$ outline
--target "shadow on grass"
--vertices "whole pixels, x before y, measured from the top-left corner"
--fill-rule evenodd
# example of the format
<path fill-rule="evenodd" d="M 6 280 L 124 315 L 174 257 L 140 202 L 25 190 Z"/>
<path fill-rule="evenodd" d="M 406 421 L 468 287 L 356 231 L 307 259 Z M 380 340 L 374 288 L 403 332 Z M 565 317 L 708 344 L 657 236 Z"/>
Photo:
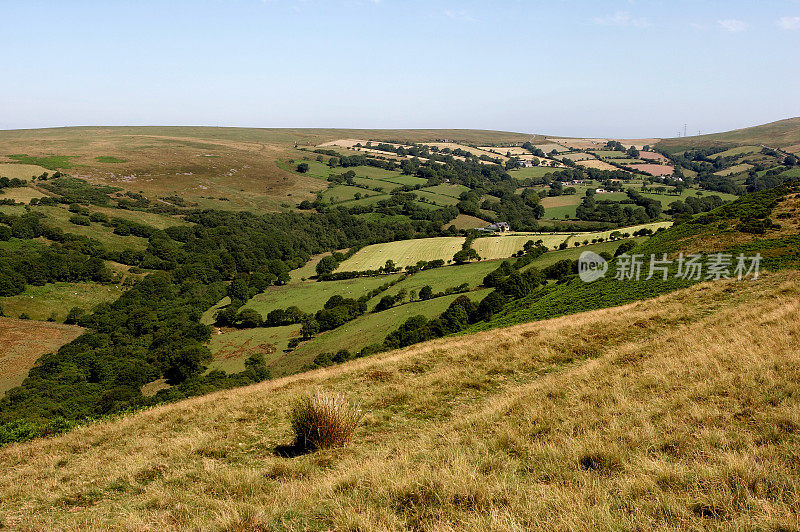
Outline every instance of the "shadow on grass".
<path fill-rule="evenodd" d="M 273 452 L 273 455 L 284 458 L 293 458 L 311 453 L 313 450 L 295 443 L 290 444 L 276 446 Z"/>

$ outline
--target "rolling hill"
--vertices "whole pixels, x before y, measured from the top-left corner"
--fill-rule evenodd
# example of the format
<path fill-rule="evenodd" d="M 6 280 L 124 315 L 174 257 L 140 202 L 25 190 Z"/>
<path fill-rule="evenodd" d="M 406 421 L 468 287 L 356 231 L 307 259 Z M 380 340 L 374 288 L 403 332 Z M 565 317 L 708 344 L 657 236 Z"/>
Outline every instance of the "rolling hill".
<path fill-rule="evenodd" d="M 766 124 L 733 130 L 726 132 L 687 137 L 664 139 L 658 142 L 657 146 L 666 150 L 672 152 L 698 147 L 721 147 L 751 145 L 766 145 L 771 147 L 784 148 L 800 144 L 800 117 L 795 117 Z"/>
<path fill-rule="evenodd" d="M 733 281 L 706 283 L 651 300 L 469 336 L 435 341 L 317 371 L 176 403 L 77 429 L 65 435 L 0 448 L 0 490 L 4 493 L 0 522 L 13 529 L 161 529 L 251 530 L 552 529 L 791 529 L 797 525 L 800 485 L 797 474 L 800 344 L 795 325 L 800 317 L 800 281 L 797 272 L 782 272 L 742 286 Z M 286 413 L 294 398 L 310 389 L 338 390 L 359 403 L 366 418 L 346 448 L 287 458 L 274 453 L 291 439 Z"/>

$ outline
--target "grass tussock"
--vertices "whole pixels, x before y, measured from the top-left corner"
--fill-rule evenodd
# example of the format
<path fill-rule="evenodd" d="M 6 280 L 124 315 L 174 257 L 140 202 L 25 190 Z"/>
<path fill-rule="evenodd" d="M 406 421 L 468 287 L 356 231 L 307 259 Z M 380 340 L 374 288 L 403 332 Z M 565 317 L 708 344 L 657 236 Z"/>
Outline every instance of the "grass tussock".
<path fill-rule="evenodd" d="M 410 530 L 799 530 L 800 520 L 800 276 L 797 272 L 782 272 L 748 283 L 706 283 L 645 302 L 426 343 L 291 377 L 199 397 L 77 429 L 63 435 L 0 448 L 0 521 L 11 530 Z M 357 400 L 365 416 L 349 445 L 286 458 L 269 452 L 293 432 L 292 406 L 310 420 L 330 405 L 340 405 L 350 417 L 359 415 L 345 397 Z M 316 401 L 320 388 L 334 401 Z"/>
<path fill-rule="evenodd" d="M 351 439 L 364 414 L 341 394 L 329 392 L 316 391 L 302 396 L 294 403 L 290 412 L 290 418 L 291 426 L 295 436 L 294 447 L 302 451 L 312 451 L 337 447 L 341 447 Z"/>

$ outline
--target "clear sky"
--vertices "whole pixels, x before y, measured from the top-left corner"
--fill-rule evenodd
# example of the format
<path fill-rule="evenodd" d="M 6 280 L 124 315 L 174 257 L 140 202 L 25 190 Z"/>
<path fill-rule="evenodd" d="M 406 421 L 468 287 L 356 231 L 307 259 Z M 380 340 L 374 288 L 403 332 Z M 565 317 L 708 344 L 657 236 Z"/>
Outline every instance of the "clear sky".
<path fill-rule="evenodd" d="M 269 127 L 464 128 L 494 129 L 576 136 L 675 136 L 686 122 L 690 134 L 726 130 L 800 115 L 800 0 L 718 1 L 690 0 L 575 0 L 415 1 L 386 0 L 70 1 L 0 1 L 0 129 L 79 125 L 211 125 Z"/>

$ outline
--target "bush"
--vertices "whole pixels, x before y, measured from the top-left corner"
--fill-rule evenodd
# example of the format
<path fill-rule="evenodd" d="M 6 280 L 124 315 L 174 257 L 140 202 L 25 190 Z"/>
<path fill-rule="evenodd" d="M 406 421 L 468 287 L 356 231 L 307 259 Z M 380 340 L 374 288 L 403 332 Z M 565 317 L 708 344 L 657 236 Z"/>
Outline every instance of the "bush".
<path fill-rule="evenodd" d="M 289 416 L 295 439 L 294 444 L 296 448 L 308 451 L 342 446 L 351 438 L 362 417 L 362 412 L 341 395 L 333 393 L 317 392 L 302 397 L 294 404 Z"/>

